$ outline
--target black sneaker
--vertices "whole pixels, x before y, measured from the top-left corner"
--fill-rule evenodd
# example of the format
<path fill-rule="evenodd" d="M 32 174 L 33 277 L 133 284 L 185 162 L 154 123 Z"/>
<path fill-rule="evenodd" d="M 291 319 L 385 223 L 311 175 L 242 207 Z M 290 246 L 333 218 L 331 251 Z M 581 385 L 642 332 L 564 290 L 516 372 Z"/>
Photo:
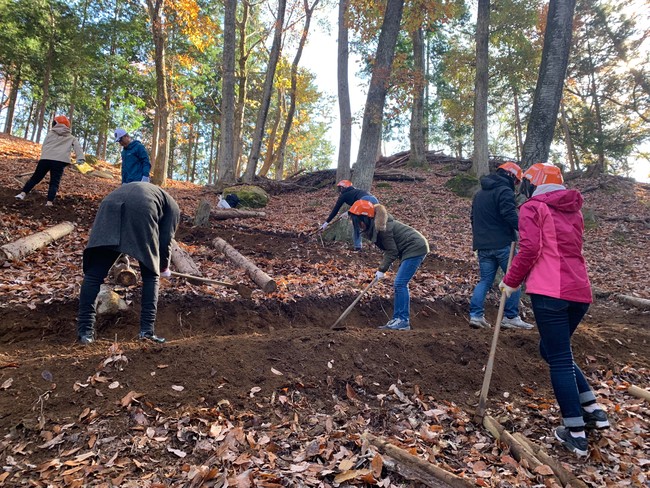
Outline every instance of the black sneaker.
<path fill-rule="evenodd" d="M 588 443 L 586 437 L 576 437 L 572 436 L 568 428 L 561 426 L 556 428 L 554 432 L 555 438 L 561 442 L 564 447 L 579 457 L 585 457 L 589 454 L 588 447 Z"/>
<path fill-rule="evenodd" d="M 592 412 L 588 412 L 584 409 L 582 410 L 583 418 L 585 423 L 585 427 L 589 429 L 605 429 L 611 427 L 606 413 L 603 409 L 598 409 Z"/>
<path fill-rule="evenodd" d="M 146 340 L 161 344 L 166 342 L 166 339 L 155 335 L 152 333 L 142 333 L 139 335 L 139 339 L 144 341 L 145 340 Z"/>

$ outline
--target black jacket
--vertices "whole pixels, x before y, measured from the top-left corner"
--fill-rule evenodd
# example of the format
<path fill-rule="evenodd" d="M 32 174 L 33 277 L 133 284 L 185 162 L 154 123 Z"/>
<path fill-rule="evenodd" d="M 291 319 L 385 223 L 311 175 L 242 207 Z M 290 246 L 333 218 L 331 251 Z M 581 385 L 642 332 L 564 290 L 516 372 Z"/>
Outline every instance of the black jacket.
<path fill-rule="evenodd" d="M 364 190 L 358 189 L 354 187 L 346 187 L 348 188 L 343 188 L 335 205 L 329 216 L 326 220 L 326 222 L 329 222 L 335 218 L 344 203 L 350 206 L 352 206 L 356 201 L 361 199 L 362 197 L 371 195 L 370 193 Z"/>
<path fill-rule="evenodd" d="M 496 174 L 491 174 L 481 178 L 481 189 L 475 196 L 472 204 L 471 219 L 473 234 L 473 250 L 481 250 L 498 249 L 508 246 L 511 242 L 516 240 L 516 232 L 518 228 L 518 219 L 514 191 L 514 181 L 509 177 Z"/>

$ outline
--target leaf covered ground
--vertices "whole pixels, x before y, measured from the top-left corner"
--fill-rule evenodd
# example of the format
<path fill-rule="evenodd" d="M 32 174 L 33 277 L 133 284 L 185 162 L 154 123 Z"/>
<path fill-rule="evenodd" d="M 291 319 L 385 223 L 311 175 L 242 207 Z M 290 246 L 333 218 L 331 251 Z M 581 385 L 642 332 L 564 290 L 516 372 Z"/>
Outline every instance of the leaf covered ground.
<path fill-rule="evenodd" d="M 172 181 L 168 189 L 184 212 L 177 239 L 208 278 L 240 282 L 255 289 L 254 283 L 210 245 L 216 236 L 224 239 L 277 281 L 278 291 L 268 296 L 257 290 L 249 300 L 228 289 L 174 280 L 162 283 L 156 332 L 169 340 L 163 347 L 137 343 L 139 287 L 117 289 L 131 307 L 119 315 L 98 320 L 98 344 L 84 348 L 74 344 L 77 297 L 82 277 L 81 256 L 99 201 L 120 182 L 66 170 L 55 208 L 45 208 L 45 181 L 21 203 L 12 198 L 21 188 L 14 176 L 33 171 L 41 147 L 0 135 L 0 246 L 66 220 L 76 224 L 73 233 L 20 261 L 3 264 L 0 276 L 0 482 L 7 486 L 261 486 L 420 486 L 397 472 L 392 459 L 367 441 L 366 433 L 376 435 L 479 486 L 559 486 L 551 474 L 519 462 L 481 426 L 471 423 L 492 337 L 491 331 L 469 329 L 467 318 L 468 300 L 476 280 L 477 267 L 472 252 L 468 199 L 458 197 L 444 187 L 453 170 L 442 164 L 417 173 L 425 181 L 376 183 L 373 191 L 394 216 L 420 230 L 432 243 L 432 252 L 412 282 L 412 332 L 385 332 L 375 328 L 389 320 L 392 308 L 391 276 L 372 289 L 345 321 L 346 330 L 333 332 L 329 327 L 371 279 L 381 255 L 367 246 L 362 253 L 352 253 L 346 243 L 324 241 L 311 233 L 329 212 L 337 196 L 332 187 L 273 192 L 265 219 L 212 220 L 209 227 L 192 227 L 194 213 L 201 199 L 216 203 L 216 195 L 207 188 Z M 629 384 L 650 387 L 649 313 L 598 298 L 575 336 L 574 353 L 612 419 L 612 429 L 590 435 L 590 458 L 580 462 L 557 446 L 550 433 L 560 420 L 545 366 L 537 353 L 537 331 L 501 331 L 488 409 L 512 432 L 520 432 L 546 449 L 589 486 L 645 486 L 650 458 L 648 404 L 626 393 Z M 619 178 L 605 177 L 569 182 L 584 192 L 587 223 L 585 250 L 593 286 L 604 291 L 648 298 L 650 187 Z M 488 319 L 495 320 L 498 296 L 495 291 L 487 300 Z M 101 163 L 100 171 L 117 175 L 115 168 Z M 534 320 L 524 301 L 526 319 Z"/>

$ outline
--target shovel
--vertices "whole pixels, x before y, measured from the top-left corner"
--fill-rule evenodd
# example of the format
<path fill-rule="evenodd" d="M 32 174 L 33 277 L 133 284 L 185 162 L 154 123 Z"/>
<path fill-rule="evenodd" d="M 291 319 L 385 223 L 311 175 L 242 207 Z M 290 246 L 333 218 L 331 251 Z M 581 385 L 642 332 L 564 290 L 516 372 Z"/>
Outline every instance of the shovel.
<path fill-rule="evenodd" d="M 379 280 L 375 277 L 363 290 L 352 303 L 343 313 L 336 321 L 331 327 L 332 330 L 342 330 L 346 328 L 338 324 L 351 312 L 354 307 L 373 285 Z"/>
<path fill-rule="evenodd" d="M 196 281 L 209 284 L 214 284 L 226 287 L 232 289 L 236 290 L 242 297 L 246 299 L 250 299 L 252 295 L 252 290 L 248 287 L 244 285 L 220 281 L 186 274 L 171 271 L 172 276 L 175 276 L 185 278 L 191 281 Z"/>
<path fill-rule="evenodd" d="M 506 298 L 505 290 L 503 291 L 500 298 L 500 302 L 491 347 L 487 364 L 478 406 L 473 418 L 474 423 L 478 424 L 482 424 L 486 409 L 487 403 L 487 399 L 492 373 L 500 328 L 504 313 Z M 509 269 L 514 255 L 515 245 L 514 240 L 511 245 L 507 268 Z"/>

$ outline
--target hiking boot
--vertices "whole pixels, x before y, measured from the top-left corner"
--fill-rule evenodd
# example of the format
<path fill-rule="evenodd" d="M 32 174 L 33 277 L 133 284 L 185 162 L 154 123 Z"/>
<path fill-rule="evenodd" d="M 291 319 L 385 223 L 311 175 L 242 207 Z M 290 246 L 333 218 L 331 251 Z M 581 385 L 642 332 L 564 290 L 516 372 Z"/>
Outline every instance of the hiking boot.
<path fill-rule="evenodd" d="M 564 447 L 579 457 L 585 457 L 589 454 L 588 447 L 588 443 L 586 437 L 576 437 L 572 436 L 568 428 L 562 426 L 555 428 L 554 434 L 555 438 L 562 443 Z"/>
<path fill-rule="evenodd" d="M 24 192 L 20 192 L 19 194 L 15 195 L 15 198 L 19 200 L 23 200 L 26 196 L 26 193 Z"/>
<path fill-rule="evenodd" d="M 146 341 L 144 340 L 150 341 L 161 344 L 166 342 L 166 339 L 155 335 L 152 333 L 140 333 L 139 338 L 141 340 Z"/>
<path fill-rule="evenodd" d="M 484 317 L 485 316 L 482 316 L 478 317 L 471 317 L 469 323 L 470 327 L 478 329 L 487 329 L 491 328 L 491 326 Z"/>
<path fill-rule="evenodd" d="M 93 343 L 94 342 L 94 338 L 91 336 L 85 335 L 87 336 L 80 336 L 78 339 L 79 343 L 83 345 L 88 345 Z"/>
<path fill-rule="evenodd" d="M 501 323 L 501 327 L 505 329 L 519 329 L 530 330 L 534 328 L 533 325 L 524 321 L 518 316 L 512 318 L 508 318 L 504 317 Z"/>
<path fill-rule="evenodd" d="M 353 251 L 356 252 L 361 252 L 362 250 L 362 248 L 360 247 L 354 247 Z"/>
<path fill-rule="evenodd" d="M 611 427 L 606 413 L 603 409 L 598 409 L 592 412 L 588 412 L 583 409 L 582 411 L 583 417 L 585 424 L 585 428 L 592 429 L 605 429 Z"/>
<path fill-rule="evenodd" d="M 386 325 L 378 327 L 379 329 L 386 330 L 410 330 L 410 326 L 409 322 L 401 319 L 397 319 L 393 318 Z"/>

